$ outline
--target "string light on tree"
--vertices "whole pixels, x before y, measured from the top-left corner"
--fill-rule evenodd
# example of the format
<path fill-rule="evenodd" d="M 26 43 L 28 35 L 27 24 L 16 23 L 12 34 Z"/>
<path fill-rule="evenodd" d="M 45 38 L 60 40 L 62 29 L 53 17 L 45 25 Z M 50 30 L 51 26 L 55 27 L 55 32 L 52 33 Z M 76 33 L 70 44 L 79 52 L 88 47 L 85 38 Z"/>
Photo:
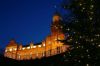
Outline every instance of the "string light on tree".
<path fill-rule="evenodd" d="M 85 51 L 88 52 L 88 49 Z"/>
<path fill-rule="evenodd" d="M 100 47 L 100 44 L 97 46 Z"/>
<path fill-rule="evenodd" d="M 82 36 L 79 37 L 82 38 Z"/>
<path fill-rule="evenodd" d="M 70 36 L 74 37 L 71 39 L 73 40 L 68 43 L 72 44 L 73 47 L 74 45 L 74 50 L 73 48 L 71 53 L 72 57 L 71 55 L 70 59 L 75 61 L 76 59 L 77 61 L 78 62 L 80 63 L 75 63 L 75 64 L 71 66 L 84 66 L 85 63 L 85 65 L 86 66 L 94 66 L 94 64 L 95 63 L 98 63 L 94 61 L 95 57 L 99 58 L 100 52 L 99 54 L 100 50 L 98 50 L 100 46 L 100 29 L 99 31 L 100 27 L 100 23 L 99 23 L 100 21 L 97 8 L 98 8 L 96 0 L 75 0 L 71 3 L 73 4 L 67 5 L 71 7 L 69 8 L 68 9 L 72 10 L 72 11 L 75 16 L 74 18 L 76 18 L 73 22 L 72 20 L 72 24 L 68 24 L 68 27 L 65 28 L 66 31 L 69 32 L 70 32 Z M 86 62 L 82 65 L 77 65 L 82 63 L 79 62 L 81 61 L 81 62 L 83 61 Z M 68 31 L 68 30 L 69 26 L 70 28 L 72 30 Z M 75 58 L 78 58 L 78 61 L 77 59 Z M 73 33 L 76 32 L 75 34 Z M 67 10 L 67 6 L 66 8 Z M 70 39 L 69 37 L 68 39 Z M 95 62 L 93 63 L 91 62 Z"/>
<path fill-rule="evenodd" d="M 91 39 L 91 43 L 92 42 L 95 40 Z"/>
<path fill-rule="evenodd" d="M 82 10 L 86 9 L 84 8 L 83 6 Z"/>
<path fill-rule="evenodd" d="M 88 18 L 91 20 L 92 20 L 92 17 Z"/>
<path fill-rule="evenodd" d="M 100 34 L 96 34 L 98 35 L 94 35 L 98 37 L 100 36 Z"/>
<path fill-rule="evenodd" d="M 82 3 L 78 4 L 81 6 L 82 6 Z"/>
<path fill-rule="evenodd" d="M 90 9 L 93 9 L 94 5 L 90 5 Z"/>
<path fill-rule="evenodd" d="M 89 64 L 86 64 L 86 66 L 89 66 Z"/>
<path fill-rule="evenodd" d="M 93 12 L 89 12 L 92 14 L 93 14 Z"/>
<path fill-rule="evenodd" d="M 78 62 L 80 63 L 82 61 L 79 60 Z"/>

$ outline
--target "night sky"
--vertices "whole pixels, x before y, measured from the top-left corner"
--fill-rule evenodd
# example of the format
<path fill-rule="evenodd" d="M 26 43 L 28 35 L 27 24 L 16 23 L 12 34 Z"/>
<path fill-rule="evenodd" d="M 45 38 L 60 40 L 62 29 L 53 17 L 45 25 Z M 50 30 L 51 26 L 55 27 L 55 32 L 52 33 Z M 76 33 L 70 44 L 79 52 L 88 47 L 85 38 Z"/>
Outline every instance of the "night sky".
<path fill-rule="evenodd" d="M 62 0 L 0 0 L 0 48 L 5 48 L 5 47 L 8 43 L 10 39 L 15 39 L 17 43 L 22 43 L 23 45 L 28 44 L 32 41 L 35 43 L 42 42 L 40 41 L 44 40 L 47 35 L 50 34 L 50 26 L 52 19 L 53 13 L 54 13 L 56 9 L 55 10 L 54 6 L 57 5 L 59 9 L 59 4 L 60 4 Z"/>

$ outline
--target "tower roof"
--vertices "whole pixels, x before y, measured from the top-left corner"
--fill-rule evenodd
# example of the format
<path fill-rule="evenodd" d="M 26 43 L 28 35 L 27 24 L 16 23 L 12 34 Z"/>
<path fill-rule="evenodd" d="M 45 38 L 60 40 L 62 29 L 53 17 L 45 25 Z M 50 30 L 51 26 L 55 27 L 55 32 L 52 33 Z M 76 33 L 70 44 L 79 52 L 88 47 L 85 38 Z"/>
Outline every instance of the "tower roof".
<path fill-rule="evenodd" d="M 59 22 L 61 20 L 61 16 L 59 12 L 56 11 L 53 16 L 53 22 Z"/>
<path fill-rule="evenodd" d="M 15 40 L 10 40 L 9 45 L 8 43 L 7 47 L 13 46 L 17 46 L 17 44 Z"/>
<path fill-rule="evenodd" d="M 61 18 L 61 14 L 57 11 L 55 11 L 53 16 L 60 16 Z"/>

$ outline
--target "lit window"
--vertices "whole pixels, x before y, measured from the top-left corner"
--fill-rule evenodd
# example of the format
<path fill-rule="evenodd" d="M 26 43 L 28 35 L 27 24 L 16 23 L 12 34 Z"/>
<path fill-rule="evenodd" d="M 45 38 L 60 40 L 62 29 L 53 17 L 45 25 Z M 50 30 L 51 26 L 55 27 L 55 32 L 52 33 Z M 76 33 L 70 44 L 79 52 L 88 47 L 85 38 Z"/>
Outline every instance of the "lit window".
<path fill-rule="evenodd" d="M 18 59 L 20 59 L 20 55 L 18 55 Z"/>
<path fill-rule="evenodd" d="M 57 40 L 57 38 L 54 39 Z"/>
<path fill-rule="evenodd" d="M 12 49 L 9 49 L 9 51 L 12 51 Z"/>
<path fill-rule="evenodd" d="M 50 44 L 51 44 L 50 40 L 49 43 Z"/>
<path fill-rule="evenodd" d="M 27 47 L 27 49 L 30 49 L 30 47 Z"/>
<path fill-rule="evenodd" d="M 38 47 L 41 47 L 41 45 L 38 45 Z"/>
<path fill-rule="evenodd" d="M 26 48 L 21 48 L 24 50 Z"/>
<path fill-rule="evenodd" d="M 45 44 L 42 45 L 45 46 Z"/>
<path fill-rule="evenodd" d="M 30 47 L 33 48 L 33 46 Z"/>
<path fill-rule="evenodd" d="M 30 49 L 30 47 L 27 47 L 27 49 Z"/>
<path fill-rule="evenodd" d="M 59 38 L 58 38 L 59 40 L 61 39 Z"/>
<path fill-rule="evenodd" d="M 18 49 L 14 48 L 15 51 Z"/>
<path fill-rule="evenodd" d="M 38 56 L 38 53 L 35 55 Z"/>
<path fill-rule="evenodd" d="M 7 52 L 7 50 L 4 51 Z"/>
<path fill-rule="evenodd" d="M 33 48 L 36 48 L 36 46 L 33 46 Z"/>
<path fill-rule="evenodd" d="M 43 56 L 45 56 L 45 52 L 43 52 Z"/>

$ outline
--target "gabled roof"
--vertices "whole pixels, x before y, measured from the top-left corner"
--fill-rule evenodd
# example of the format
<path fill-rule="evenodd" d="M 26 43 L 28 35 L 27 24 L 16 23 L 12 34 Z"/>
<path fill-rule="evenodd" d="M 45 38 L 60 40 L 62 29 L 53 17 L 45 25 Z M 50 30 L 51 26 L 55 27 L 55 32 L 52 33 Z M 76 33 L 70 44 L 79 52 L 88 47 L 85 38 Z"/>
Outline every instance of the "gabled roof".
<path fill-rule="evenodd" d="M 17 46 L 17 44 L 15 40 L 10 40 L 9 45 L 8 43 L 7 47 L 13 46 Z"/>

